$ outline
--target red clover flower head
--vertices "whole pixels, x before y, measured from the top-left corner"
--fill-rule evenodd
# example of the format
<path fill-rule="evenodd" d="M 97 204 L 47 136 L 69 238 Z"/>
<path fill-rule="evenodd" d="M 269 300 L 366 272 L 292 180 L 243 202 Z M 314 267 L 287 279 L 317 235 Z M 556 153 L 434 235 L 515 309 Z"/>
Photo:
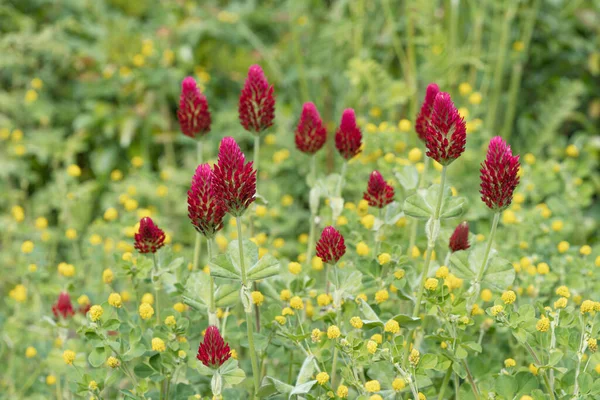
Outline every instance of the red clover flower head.
<path fill-rule="evenodd" d="M 206 330 L 203 341 L 199 346 L 197 355 L 197 359 L 201 361 L 205 366 L 213 368 L 218 368 L 228 360 L 231 356 L 231 351 L 229 345 L 225 343 L 217 327 L 213 326 L 209 326 Z"/>
<path fill-rule="evenodd" d="M 340 232 L 330 225 L 324 229 L 320 238 L 316 245 L 316 255 L 325 263 L 334 264 L 345 254 L 346 248 L 344 239 Z"/>
<path fill-rule="evenodd" d="M 344 159 L 349 160 L 356 156 L 361 151 L 362 137 L 361 129 L 357 125 L 354 109 L 347 109 L 343 112 L 340 125 L 335 134 L 335 144 L 338 151 Z"/>
<path fill-rule="evenodd" d="M 59 295 L 57 302 L 52 306 L 52 311 L 55 317 L 58 318 L 60 314 L 64 318 L 66 318 L 74 315 L 74 312 L 69 294 L 63 291 Z"/>
<path fill-rule="evenodd" d="M 519 182 L 518 172 L 520 167 L 519 156 L 513 156 L 511 148 L 501 137 L 497 136 L 490 141 L 485 161 L 481 165 L 480 173 L 481 185 L 481 199 L 489 208 L 495 211 L 501 211 L 510 206 L 514 191 Z"/>
<path fill-rule="evenodd" d="M 139 232 L 134 235 L 135 242 L 134 247 L 141 253 L 154 253 L 164 245 L 165 237 L 165 232 L 157 226 L 150 217 L 145 217 L 140 220 Z"/>
<path fill-rule="evenodd" d="M 459 224 L 455 229 L 449 240 L 449 247 L 452 252 L 463 250 L 467 250 L 470 246 L 468 238 L 469 234 L 469 225 L 466 221 Z"/>
<path fill-rule="evenodd" d="M 434 102 L 426 137 L 427 156 L 433 159 L 443 165 L 448 165 L 460 156 L 465 150 L 466 138 L 466 124 L 464 120 L 460 115 L 449 94 L 444 92 L 441 92 L 436 95 Z"/>
<path fill-rule="evenodd" d="M 256 170 L 253 169 L 253 162 L 246 163 L 245 157 L 235 140 L 231 137 L 225 137 L 221 142 L 218 157 L 218 162 L 214 167 L 212 184 L 219 195 L 222 205 L 229 213 L 235 217 L 240 217 L 255 199 L 256 189 Z"/>
<path fill-rule="evenodd" d="M 273 86 L 269 84 L 262 69 L 259 65 L 252 65 L 249 69 L 247 77 L 239 98 L 239 105 L 238 109 L 241 125 L 248 131 L 256 135 L 273 125 L 275 106 L 274 90 Z"/>
<path fill-rule="evenodd" d="M 201 137 L 205 135 L 210 131 L 211 121 L 211 115 L 208 107 L 208 103 L 206 98 L 200 91 L 195 81 L 192 77 L 187 77 L 183 80 L 179 108 L 177 114 L 181 130 L 185 135 L 193 138 L 197 137 Z"/>
<path fill-rule="evenodd" d="M 363 195 L 363 199 L 368 202 L 369 206 L 373 207 L 382 208 L 391 203 L 394 198 L 394 188 L 386 182 L 379 171 L 375 170 L 370 175 L 368 183 L 367 190 Z"/>
<path fill-rule="evenodd" d="M 188 192 L 188 215 L 192 223 L 198 232 L 211 239 L 223 226 L 223 219 L 226 212 L 213 183 L 214 174 L 209 164 L 201 164 L 197 168 L 192 180 L 190 189 Z"/>
<path fill-rule="evenodd" d="M 303 104 L 302 112 L 295 132 L 295 139 L 296 147 L 301 151 L 308 154 L 313 154 L 322 148 L 326 141 L 327 135 L 326 129 L 323 125 L 322 120 L 316 107 L 311 101 Z"/>

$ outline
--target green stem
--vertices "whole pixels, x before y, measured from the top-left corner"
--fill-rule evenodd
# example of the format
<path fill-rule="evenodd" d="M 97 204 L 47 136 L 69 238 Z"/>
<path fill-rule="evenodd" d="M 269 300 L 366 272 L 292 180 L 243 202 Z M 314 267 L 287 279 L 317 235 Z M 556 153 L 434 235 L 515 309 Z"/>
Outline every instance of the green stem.
<path fill-rule="evenodd" d="M 463 365 L 466 371 L 467 375 L 467 379 L 469 382 L 473 392 L 475 399 L 478 400 L 480 399 L 480 396 L 478 388 L 475 382 L 474 381 L 472 374 L 465 359 L 463 359 Z"/>
<path fill-rule="evenodd" d="M 160 324 L 160 314 L 159 295 L 160 287 L 159 282 L 155 281 L 155 279 L 157 279 L 153 273 L 152 280 L 152 282 L 154 287 L 155 293 L 156 315 L 156 320 L 157 324 Z M 158 267 L 155 253 L 152 253 L 153 264 L 154 274 L 158 273 Z"/>
<path fill-rule="evenodd" d="M 215 286 L 214 279 L 212 275 L 210 275 L 210 286 L 209 309 L 209 314 L 214 314 L 216 309 L 215 304 Z M 208 238 L 207 239 L 207 247 L 208 259 L 211 260 L 213 251 L 212 248 L 212 239 Z"/>
<path fill-rule="evenodd" d="M 257 395 L 260 384 L 260 380 L 257 356 L 254 341 L 253 331 L 252 308 L 250 310 L 245 312 L 246 316 L 246 320 L 248 340 L 250 354 L 253 374 L 254 390 L 252 394 L 253 398 L 258 398 Z M 236 222 L 238 235 L 239 251 L 240 265 L 242 280 L 243 290 L 248 287 L 248 282 L 246 273 L 242 235 L 242 222 L 240 217 L 236 217 Z"/>
<path fill-rule="evenodd" d="M 315 215 L 311 213 L 310 218 L 310 222 L 309 220 L 310 226 L 309 235 L 307 244 L 306 259 L 306 263 L 309 268 L 311 265 L 313 246 L 314 248 L 315 234 L 316 227 L 315 224 L 315 220 L 316 216 Z"/>
<path fill-rule="evenodd" d="M 443 400 L 443 398 L 445 390 L 448 385 L 451 376 L 453 371 L 452 370 L 452 363 L 449 368 L 447 370 L 440 387 L 439 390 L 438 400 Z"/>
<path fill-rule="evenodd" d="M 259 164 L 260 142 L 260 136 L 256 135 L 254 138 L 253 159 L 253 166 L 256 171 L 257 177 L 256 189 L 256 193 L 258 194 L 259 170 Z"/>
<path fill-rule="evenodd" d="M 579 346 L 577 354 L 577 366 L 575 372 L 574 385 L 573 398 L 578 398 L 580 388 L 579 387 L 578 379 L 580 372 L 581 367 L 581 363 L 585 349 L 585 336 L 586 332 L 585 327 L 585 323 L 583 318 L 580 314 L 581 330 L 581 334 Z"/>
<path fill-rule="evenodd" d="M 422 274 L 421 281 L 413 313 L 413 317 L 418 317 L 424 290 L 425 281 L 426 281 L 429 270 L 433 252 L 437 238 L 437 237 L 428 240 L 427 253 Z M 443 198 L 444 191 L 446 180 L 446 176 L 447 166 L 443 166 L 441 180 L 436 207 L 433 218 L 433 224 L 439 224 L 439 220 Z"/>
<path fill-rule="evenodd" d="M 336 376 L 336 372 L 338 357 L 338 349 L 334 342 L 332 342 L 334 347 L 333 356 L 332 366 L 331 375 L 331 386 L 336 388 L 335 384 Z"/>
<path fill-rule="evenodd" d="M 341 195 L 342 190 L 345 177 L 347 169 L 347 164 L 348 164 L 346 160 L 344 160 L 341 171 L 340 175 L 336 189 L 336 197 L 340 197 Z"/>
<path fill-rule="evenodd" d="M 531 346 L 526 342 L 521 342 L 532 357 L 536 365 L 538 366 L 542 365 L 541 361 Z M 543 379 L 547 390 L 552 400 L 555 400 L 555 397 L 554 392 L 551 386 L 547 376 L 546 371 L 543 371 L 542 374 Z M 575 384 L 577 387 L 577 378 L 575 378 Z"/>
<path fill-rule="evenodd" d="M 194 250 L 193 265 L 193 269 L 196 270 L 198 269 L 201 252 L 201 234 L 198 232 L 196 232 L 195 245 Z"/>
<path fill-rule="evenodd" d="M 381 242 L 380 239 L 380 233 L 382 229 L 383 225 L 383 223 L 377 230 L 375 233 L 374 242 L 375 240 L 375 251 L 374 255 L 376 260 L 379 254 Z M 379 207 L 378 213 L 378 217 L 380 221 L 383 221 L 383 209 Z"/>
<path fill-rule="evenodd" d="M 412 258 L 412 251 L 415 245 L 416 241 L 417 233 L 418 229 L 419 221 L 418 219 L 413 219 L 411 225 L 411 229 L 408 249 L 407 254 L 408 258 Z M 424 165 L 423 172 L 420 174 L 418 176 L 417 190 L 422 188 L 424 181 L 425 183 L 425 178 L 428 172 L 430 163 L 430 160 L 427 156 L 424 161 Z"/>
<path fill-rule="evenodd" d="M 480 283 L 483 278 L 485 271 L 487 267 L 489 256 L 496 232 L 499 219 L 500 215 L 500 212 L 495 212 L 490 233 L 486 247 L 482 263 L 478 272 L 477 277 L 475 281 L 475 285 L 476 284 Z M 475 297 L 476 299 L 480 293 L 475 293 Z"/>

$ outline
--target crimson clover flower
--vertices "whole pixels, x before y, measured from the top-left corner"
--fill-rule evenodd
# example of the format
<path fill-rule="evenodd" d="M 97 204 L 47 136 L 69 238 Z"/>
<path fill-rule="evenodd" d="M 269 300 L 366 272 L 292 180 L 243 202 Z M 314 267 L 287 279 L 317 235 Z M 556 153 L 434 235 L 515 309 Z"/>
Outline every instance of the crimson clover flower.
<path fill-rule="evenodd" d="M 210 131 L 211 121 L 211 115 L 208 107 L 208 103 L 206 98 L 200 91 L 195 81 L 192 77 L 186 77 L 182 82 L 182 89 L 180 97 L 179 109 L 177 115 L 182 132 L 187 136 L 194 138 L 197 136 L 201 137 L 205 135 Z"/>
<path fill-rule="evenodd" d="M 252 65 L 249 69 L 247 77 L 239 98 L 239 104 L 238 108 L 240 123 L 246 130 L 256 135 L 273 125 L 275 106 L 274 90 L 273 86 L 269 84 L 262 69 L 259 65 Z"/>
<path fill-rule="evenodd" d="M 434 101 L 437 95 L 441 91 L 436 83 L 431 83 L 427 86 L 425 98 L 423 103 L 421 109 L 416 118 L 415 129 L 420 139 L 425 142 L 427 134 L 427 130 L 429 122 L 433 108 Z"/>
<path fill-rule="evenodd" d="M 140 220 L 139 232 L 134 235 L 135 242 L 134 246 L 141 254 L 149 253 L 154 253 L 164 245 L 165 238 L 165 234 L 153 221 L 150 217 L 145 217 Z"/>
<path fill-rule="evenodd" d="M 362 137 L 361 129 L 357 126 L 354 109 L 347 109 L 343 112 L 340 125 L 335 134 L 335 146 L 344 159 L 349 160 L 356 156 L 361 151 Z"/>
<path fill-rule="evenodd" d="M 325 263 L 334 264 L 344 255 L 346 250 L 344 238 L 339 231 L 332 226 L 328 226 L 323 231 L 319 240 L 316 245 L 316 255 Z"/>
<path fill-rule="evenodd" d="M 369 206 L 373 207 L 382 208 L 391 203 L 394 198 L 394 188 L 387 183 L 379 171 L 375 170 L 370 175 L 367 187 L 367 191 L 363 193 L 363 199 L 367 201 Z"/>
<path fill-rule="evenodd" d="M 296 147 L 301 151 L 308 154 L 313 154 L 322 148 L 326 141 L 327 135 L 326 129 L 323 125 L 322 120 L 316 107 L 311 101 L 303 104 L 302 112 L 295 132 L 295 139 Z"/>
<path fill-rule="evenodd" d="M 519 156 L 513 156 L 511 148 L 501 137 L 497 136 L 490 140 L 488 149 L 485 161 L 481 165 L 480 173 L 481 185 L 480 193 L 482 201 L 491 209 L 495 211 L 501 211 L 510 206 L 514 191 L 519 182 L 518 172 L 520 167 Z"/>
<path fill-rule="evenodd" d="M 52 311 L 55 317 L 58 318 L 60 314 L 64 318 L 66 318 L 74 315 L 74 312 L 70 297 L 67 292 L 63 291 L 59 295 L 57 302 L 52 306 Z"/>
<path fill-rule="evenodd" d="M 468 249 L 470 246 L 468 238 L 469 232 L 469 225 L 466 221 L 459 224 L 455 229 L 449 240 L 449 247 L 452 252 Z"/>
<path fill-rule="evenodd" d="M 217 368 L 227 361 L 231 356 L 231 351 L 229 345 L 225 343 L 217 327 L 213 326 L 209 326 L 206 331 L 203 341 L 199 346 L 197 355 L 197 359 L 201 361 L 206 366 L 213 368 Z"/>
<path fill-rule="evenodd" d="M 220 201 L 226 210 L 235 217 L 240 217 L 255 199 L 256 189 L 256 170 L 253 169 L 253 162 L 246 163 L 245 157 L 235 140 L 231 137 L 225 137 L 221 142 L 218 157 L 218 162 L 214 167 L 212 183 L 214 186 L 216 193 L 219 193 Z"/>
<path fill-rule="evenodd" d="M 426 138 L 427 156 L 433 159 L 443 165 L 448 165 L 460 156 L 465 150 L 466 138 L 466 125 L 464 120 L 460 115 L 449 94 L 444 92 L 441 92 L 436 95 L 434 102 L 429 124 L 428 123 Z"/>
<path fill-rule="evenodd" d="M 191 183 L 191 187 L 188 193 L 188 216 L 196 230 L 208 238 L 212 238 L 223 226 L 223 219 L 226 212 L 215 188 L 214 181 L 214 174 L 209 164 L 202 164 L 197 167 Z"/>

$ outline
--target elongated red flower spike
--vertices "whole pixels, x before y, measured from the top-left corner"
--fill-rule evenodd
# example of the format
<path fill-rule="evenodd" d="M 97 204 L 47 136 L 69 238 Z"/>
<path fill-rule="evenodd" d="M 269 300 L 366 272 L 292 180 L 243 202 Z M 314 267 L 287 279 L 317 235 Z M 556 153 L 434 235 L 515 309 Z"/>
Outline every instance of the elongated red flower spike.
<path fill-rule="evenodd" d="M 420 111 L 417 115 L 415 125 L 415 129 L 420 139 L 425 142 L 427 134 L 427 128 L 429 124 L 430 117 L 433 110 L 433 105 L 436 97 L 440 90 L 436 83 L 431 83 L 427 86 L 425 98 Z"/>
<path fill-rule="evenodd" d="M 481 185 L 480 193 L 482 201 L 491 209 L 495 211 L 501 211 L 510 206 L 514 191 L 519 182 L 518 172 L 520 167 L 519 156 L 513 156 L 511 148 L 501 137 L 497 136 L 490 140 L 488 149 L 485 161 L 481 165 L 480 173 Z"/>
<path fill-rule="evenodd" d="M 141 253 L 154 253 L 164 245 L 165 237 L 165 232 L 157 226 L 150 217 L 145 217 L 140 220 L 139 232 L 134 235 L 134 247 Z"/>
<path fill-rule="evenodd" d="M 212 238 L 223 226 L 223 219 L 226 212 L 213 183 L 214 175 L 212 170 L 209 164 L 202 164 L 197 167 L 191 183 L 191 187 L 188 193 L 188 216 L 196 230 L 208 238 Z"/>
<path fill-rule="evenodd" d="M 57 302 L 52 306 L 52 312 L 57 319 L 59 315 L 65 318 L 73 316 L 74 312 L 70 297 L 68 293 L 63 291 L 59 295 Z"/>
<path fill-rule="evenodd" d="M 344 238 L 339 231 L 332 226 L 328 226 L 323 231 L 319 240 L 316 245 L 316 255 L 325 263 L 334 264 L 344 255 L 346 250 Z"/>
<path fill-rule="evenodd" d="M 326 129 L 323 125 L 322 120 L 316 107 L 311 101 L 303 104 L 302 112 L 295 132 L 295 139 L 296 147 L 301 151 L 308 154 L 313 154 L 322 148 L 326 141 L 327 135 Z"/>
<path fill-rule="evenodd" d="M 362 135 L 361 131 L 356 122 L 355 113 L 353 109 L 347 109 L 343 112 L 340 125 L 335 134 L 335 144 L 337 149 L 344 159 L 349 160 L 356 156 L 361 151 Z"/>
<path fill-rule="evenodd" d="M 239 105 L 238 109 L 241 125 L 248 131 L 256 135 L 273 125 L 275 106 L 274 90 L 273 86 L 269 84 L 262 69 L 259 65 L 252 65 L 249 69 L 247 78 L 239 98 Z"/>
<path fill-rule="evenodd" d="M 210 131 L 211 121 L 211 115 L 208 107 L 208 103 L 206 97 L 201 92 L 197 86 L 196 81 L 191 77 L 186 77 L 182 82 L 182 89 L 180 97 L 179 109 L 177 114 L 181 130 L 187 136 L 194 138 L 204 136 Z"/>
<path fill-rule="evenodd" d="M 206 366 L 213 368 L 218 368 L 231 357 L 231 351 L 229 345 L 225 343 L 217 327 L 213 326 L 209 326 L 206 330 L 203 341 L 199 346 L 197 355 L 197 359 L 201 361 Z"/>
<path fill-rule="evenodd" d="M 469 249 L 470 245 L 468 238 L 469 234 L 469 225 L 466 221 L 459 224 L 455 229 L 449 240 L 449 247 L 452 252 Z"/>
<path fill-rule="evenodd" d="M 233 216 L 238 217 L 242 215 L 249 206 L 255 200 L 256 188 L 256 171 L 253 167 L 253 162 L 245 162 L 245 157 L 235 140 L 231 137 L 225 137 L 221 142 L 218 157 L 218 162 L 214 167 L 212 183 L 224 208 Z"/>
<path fill-rule="evenodd" d="M 382 208 L 391 203 L 394 198 L 394 188 L 386 182 L 379 171 L 375 170 L 371 174 L 368 181 L 367 190 L 363 195 L 363 199 L 367 201 L 369 206 L 373 207 Z"/>
<path fill-rule="evenodd" d="M 442 165 L 448 165 L 460 156 L 465 150 L 466 138 L 466 124 L 464 120 L 460 115 L 449 94 L 444 92 L 441 92 L 436 95 L 429 123 L 427 127 L 426 143 L 427 151 L 427 156 L 435 160 Z"/>

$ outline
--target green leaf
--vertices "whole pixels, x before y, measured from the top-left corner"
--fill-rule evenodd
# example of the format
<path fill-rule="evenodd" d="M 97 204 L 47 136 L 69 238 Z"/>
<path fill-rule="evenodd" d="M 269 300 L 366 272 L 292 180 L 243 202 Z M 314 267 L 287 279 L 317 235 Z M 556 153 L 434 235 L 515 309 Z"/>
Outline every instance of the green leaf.
<path fill-rule="evenodd" d="M 407 191 L 413 190 L 417 188 L 418 180 L 418 173 L 417 168 L 411 165 L 401 167 L 399 171 L 395 172 L 395 175 L 399 182 L 402 187 Z"/>
<path fill-rule="evenodd" d="M 440 215 L 440 219 L 445 219 L 454 218 L 459 216 L 463 214 L 466 204 L 466 200 L 462 197 L 457 197 L 452 196 L 448 197 L 445 197 L 443 201 L 441 210 Z"/>
<path fill-rule="evenodd" d="M 118 329 L 120 325 L 120 321 L 117 319 L 109 319 L 109 320 L 103 323 L 102 326 L 103 329 L 108 330 L 114 331 L 118 330 Z"/>
<path fill-rule="evenodd" d="M 278 380 L 270 376 L 266 376 L 263 378 L 263 382 L 258 394 L 260 398 L 266 398 L 273 394 L 287 394 L 291 392 L 294 388 L 293 386 Z"/>
<path fill-rule="evenodd" d="M 141 378 L 146 378 L 154 373 L 155 371 L 152 367 L 147 364 L 143 363 L 139 364 L 134 367 L 134 371 L 135 375 Z"/>
<path fill-rule="evenodd" d="M 550 366 L 555 366 L 561 360 L 563 356 L 563 352 L 557 349 L 554 349 L 550 351 L 550 352 L 548 364 Z"/>
<path fill-rule="evenodd" d="M 194 271 L 189 277 L 186 282 L 185 287 L 184 295 L 192 300 L 203 304 L 208 305 L 210 301 L 210 278 L 207 274 L 202 271 Z"/>
<path fill-rule="evenodd" d="M 308 382 L 313 374 L 314 368 L 314 356 L 310 355 L 304 361 L 300 370 L 298 374 L 296 382 L 296 386 L 304 384 Z M 313 381 L 313 383 L 317 381 Z"/>
<path fill-rule="evenodd" d="M 245 374 L 243 370 L 238 367 L 238 361 L 230 357 L 224 364 L 219 367 L 219 372 L 227 385 L 235 385 L 241 382 L 245 379 Z"/>
<path fill-rule="evenodd" d="M 365 301 L 361 299 L 361 309 L 365 318 L 363 318 L 363 322 L 367 328 L 371 328 L 375 326 L 383 326 L 383 322 L 379 318 L 372 308 Z"/>
<path fill-rule="evenodd" d="M 465 251 L 456 251 L 458 252 L 453 252 L 450 258 L 450 263 L 452 267 L 452 272 L 458 277 L 462 279 L 469 280 L 475 280 L 475 272 L 470 268 L 469 259 L 469 252 Z"/>
<path fill-rule="evenodd" d="M 234 280 L 241 280 L 241 272 L 237 266 L 233 262 L 230 257 L 228 253 L 219 255 L 213 258 L 209 262 L 210 272 L 212 276 L 217 277 Z"/>
<path fill-rule="evenodd" d="M 146 351 L 146 347 L 140 342 L 139 342 L 135 344 L 122 356 L 123 361 L 129 361 L 135 358 L 142 356 Z"/>
<path fill-rule="evenodd" d="M 517 391 L 517 383 L 514 377 L 507 375 L 499 375 L 495 380 L 495 384 L 496 392 L 502 396 L 506 399 L 512 399 L 515 395 Z"/>
<path fill-rule="evenodd" d="M 280 273 L 280 265 L 279 261 L 269 254 L 266 254 L 255 264 L 249 269 L 247 276 L 249 280 L 256 280 L 265 279 Z"/>
<path fill-rule="evenodd" d="M 418 367 L 426 370 L 429 369 L 434 369 L 437 364 L 437 356 L 433 354 L 427 353 L 429 354 L 424 354 L 421 358 L 419 362 Z"/>
<path fill-rule="evenodd" d="M 296 385 L 290 393 L 290 397 L 293 395 L 299 395 L 308 393 L 317 382 L 316 380 L 312 380 L 302 384 Z"/>
<path fill-rule="evenodd" d="M 428 219 L 433 217 L 434 211 L 434 206 L 426 200 L 426 192 L 422 189 L 416 193 L 410 196 L 405 200 L 403 209 L 406 216 L 410 216 L 414 218 L 421 219 Z"/>
<path fill-rule="evenodd" d="M 223 285 L 218 285 L 218 286 L 215 292 L 215 305 L 218 307 L 228 307 L 238 303 L 239 295 L 239 286 L 230 284 L 225 284 Z"/>
<path fill-rule="evenodd" d="M 509 287 L 514 281 L 516 275 L 514 268 L 510 262 L 499 257 L 492 257 L 492 258 L 489 262 L 486 270 L 484 274 L 483 282 L 489 286 L 499 291 L 502 291 Z"/>
<path fill-rule="evenodd" d="M 392 319 L 398 322 L 401 327 L 406 328 L 412 329 L 418 326 L 420 322 L 420 318 L 407 315 L 403 314 L 399 314 L 395 316 Z"/>
<path fill-rule="evenodd" d="M 107 358 L 107 352 L 105 348 L 106 347 L 97 347 L 89 354 L 88 359 L 89 363 L 94 367 L 97 368 L 103 365 Z"/>

